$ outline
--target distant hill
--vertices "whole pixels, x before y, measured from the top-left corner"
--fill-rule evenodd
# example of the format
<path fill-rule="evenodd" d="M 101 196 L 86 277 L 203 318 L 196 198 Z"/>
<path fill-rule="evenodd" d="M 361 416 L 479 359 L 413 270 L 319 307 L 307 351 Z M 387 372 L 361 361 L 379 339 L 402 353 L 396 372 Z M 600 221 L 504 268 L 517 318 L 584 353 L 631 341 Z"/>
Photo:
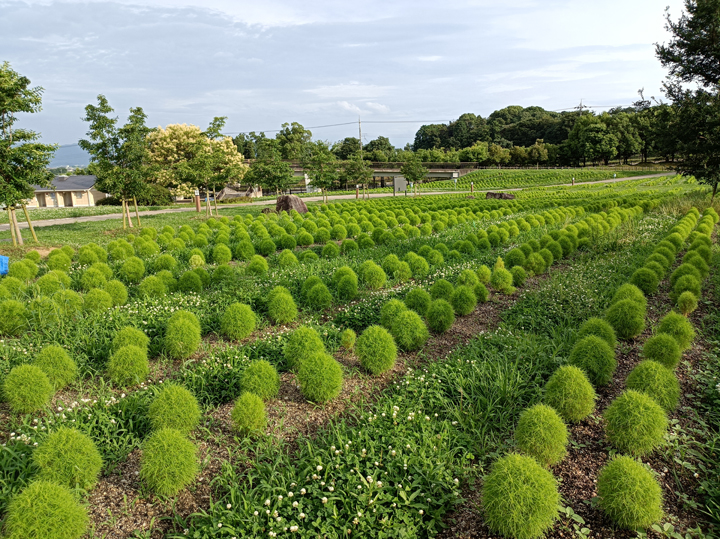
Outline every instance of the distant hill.
<path fill-rule="evenodd" d="M 89 164 L 90 158 L 89 154 L 83 150 L 76 144 L 72 145 L 65 145 L 58 148 L 53 159 L 50 163 L 50 168 L 69 166 L 76 168 L 79 167 L 85 167 Z"/>

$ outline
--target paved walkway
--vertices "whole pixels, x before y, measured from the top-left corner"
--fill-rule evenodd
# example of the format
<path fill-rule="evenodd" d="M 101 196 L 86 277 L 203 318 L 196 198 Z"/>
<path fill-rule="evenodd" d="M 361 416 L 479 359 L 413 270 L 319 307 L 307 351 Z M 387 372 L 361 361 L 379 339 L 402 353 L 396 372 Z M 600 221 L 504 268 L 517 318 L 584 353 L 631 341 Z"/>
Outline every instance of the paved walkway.
<path fill-rule="evenodd" d="M 67 218 L 50 219 L 33 221 L 34 228 L 42 227 L 100 221 L 115 219 L 122 219 L 122 213 Z M 612 183 L 674 175 L 675 173 L 670 171 L 656 174 L 603 180 L 592 182 L 579 182 L 575 185 Z M 196 211 L 194 207 L 183 207 L 170 209 L 141 211 L 141 217 L 164 214 Z M 265 206 L 275 205 L 271 199 L 257 202 L 234 204 L 223 204 L 219 206 L 221 209 L 234 207 Z M 423 191 L 421 196 L 433 195 L 470 193 L 465 191 Z M 329 195 L 327 200 L 350 200 L 355 199 L 355 194 L 348 195 Z M 519 191 L 533 187 L 520 188 L 477 190 L 476 193 L 484 193 L 490 191 Z M 301 197 L 306 202 L 318 202 L 323 200 L 323 196 L 315 196 L 311 197 Z M 371 193 L 369 198 L 377 198 L 393 196 L 393 193 Z M 0 224 L 0 232 L 9 231 L 9 224 Z M 29 225 L 25 222 L 19 222 L 20 229 L 27 229 Z M 541 187 L 563 187 L 571 184 L 560 184 Z"/>

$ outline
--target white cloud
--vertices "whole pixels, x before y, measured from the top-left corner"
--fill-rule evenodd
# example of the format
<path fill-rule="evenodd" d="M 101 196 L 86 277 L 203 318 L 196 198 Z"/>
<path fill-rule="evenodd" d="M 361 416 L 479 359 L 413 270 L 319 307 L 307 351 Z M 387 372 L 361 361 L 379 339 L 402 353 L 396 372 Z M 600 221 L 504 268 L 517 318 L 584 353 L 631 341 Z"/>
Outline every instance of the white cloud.
<path fill-rule="evenodd" d="M 362 84 L 354 82 L 323 86 L 305 90 L 307 92 L 315 95 L 320 98 L 332 99 L 335 98 L 358 98 L 363 99 L 380 97 L 387 94 L 394 87 L 388 86 L 383 86 L 368 84 Z"/>
<path fill-rule="evenodd" d="M 370 109 L 374 111 L 382 113 L 386 113 L 390 112 L 390 108 L 387 106 L 379 103 L 371 102 L 366 102 L 365 105 Z"/>
<path fill-rule="evenodd" d="M 344 110 L 352 112 L 355 114 L 361 114 L 362 110 L 357 106 L 346 101 L 340 101 L 336 103 Z"/>

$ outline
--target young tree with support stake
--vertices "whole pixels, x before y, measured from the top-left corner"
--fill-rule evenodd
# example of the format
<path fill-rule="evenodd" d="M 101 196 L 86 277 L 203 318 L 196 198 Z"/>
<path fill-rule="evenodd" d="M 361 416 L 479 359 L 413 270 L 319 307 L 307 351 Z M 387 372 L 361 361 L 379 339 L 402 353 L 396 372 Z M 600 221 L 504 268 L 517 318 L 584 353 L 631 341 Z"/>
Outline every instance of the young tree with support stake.
<path fill-rule="evenodd" d="M 369 193 L 366 193 L 367 187 L 373 176 L 373 171 L 366 163 L 359 154 L 356 154 L 348 160 L 343 162 L 342 174 L 346 183 L 353 183 L 362 187 L 363 199 L 369 198 Z"/>
<path fill-rule="evenodd" d="M 303 168 L 311 180 L 311 184 L 315 187 L 321 189 L 325 203 L 327 200 L 327 190 L 333 187 L 339 178 L 338 162 L 336 157 L 331 151 L 328 144 L 321 141 L 314 143 L 308 143 L 306 146 L 306 152 L 303 158 Z"/>
<path fill-rule="evenodd" d="M 85 107 L 86 115 L 84 120 L 89 123 L 88 140 L 80 140 L 78 145 L 92 156 L 88 170 L 97 177 L 96 187 L 99 191 L 109 193 L 122 201 L 123 217 L 123 228 L 126 229 L 126 218 L 131 229 L 133 227 L 129 205 L 131 199 L 134 204 L 138 227 L 142 226 L 137 205 L 137 198 L 147 187 L 147 182 L 152 178 L 154 171 L 148 150 L 147 136 L 153 130 L 144 125 L 147 117 L 142 108 L 131 108 L 126 124 L 118 129 L 118 118 L 108 116 L 115 111 L 109 104 L 105 96 L 99 94 L 97 106 L 90 104 Z"/>
<path fill-rule="evenodd" d="M 4 205 L 8 214 L 13 245 L 24 245 L 16 214 L 16 206 L 22 207 L 34 240 L 38 242 L 25 202 L 34 196 L 35 186 L 46 187 L 50 186 L 52 175 L 47 168 L 57 146 L 38 143 L 39 134 L 25 129 L 13 129 L 17 113 L 35 113 L 41 111 L 43 89 L 39 87 L 30 87 L 30 80 L 13 70 L 7 61 L 0 65 L 0 204 Z"/>
<path fill-rule="evenodd" d="M 413 182 L 414 186 L 414 195 L 417 196 L 418 184 L 424 180 L 429 170 L 425 167 L 417 156 L 413 155 L 408 158 L 408 159 L 402 166 L 400 169 L 401 174 L 403 175 L 408 182 Z"/>

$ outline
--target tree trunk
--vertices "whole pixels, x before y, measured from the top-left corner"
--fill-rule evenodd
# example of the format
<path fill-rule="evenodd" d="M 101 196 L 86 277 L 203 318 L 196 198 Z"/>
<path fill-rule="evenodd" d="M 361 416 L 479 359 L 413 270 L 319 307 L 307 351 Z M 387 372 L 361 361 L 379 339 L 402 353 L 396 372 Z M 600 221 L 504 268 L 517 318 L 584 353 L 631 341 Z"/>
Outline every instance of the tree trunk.
<path fill-rule="evenodd" d="M 216 216 L 219 217 L 219 214 L 217 202 L 217 197 L 215 188 L 213 188 L 213 193 L 215 210 Z"/>
<path fill-rule="evenodd" d="M 718 182 L 716 182 L 713 186 L 713 190 L 711 200 L 711 205 L 714 201 L 714 199 L 716 195 L 718 187 Z"/>
<path fill-rule="evenodd" d="M 136 216 L 137 218 L 138 228 L 141 228 L 141 224 L 139 212 L 137 203 L 136 196 L 133 196 L 133 199 Z"/>
<path fill-rule="evenodd" d="M 211 211 L 211 207 L 209 197 L 209 189 L 207 185 L 206 188 L 206 218 L 210 218 L 212 214 Z"/>
<path fill-rule="evenodd" d="M 37 244 L 39 241 L 36 234 L 31 220 L 26 205 L 23 204 L 22 207 L 30 230 L 34 240 Z"/>
<path fill-rule="evenodd" d="M 130 207 L 129 204 L 129 200 L 127 200 L 126 203 L 126 208 L 128 223 L 128 227 L 132 229 L 134 226 L 131 217 Z"/>
<path fill-rule="evenodd" d="M 15 231 L 11 210 L 9 206 L 6 207 L 6 208 L 8 215 L 8 219 L 11 235 L 13 246 L 16 247 L 17 245 L 17 241 Z"/>
<path fill-rule="evenodd" d="M 126 203 L 124 197 L 121 202 L 122 210 L 123 226 L 123 230 L 127 230 L 126 219 Z"/>
<path fill-rule="evenodd" d="M 18 243 L 19 247 L 24 245 L 24 241 L 22 237 L 14 207 L 11 210 L 12 217 L 13 223 L 14 224 L 10 226 L 14 226 L 17 238 Z"/>

